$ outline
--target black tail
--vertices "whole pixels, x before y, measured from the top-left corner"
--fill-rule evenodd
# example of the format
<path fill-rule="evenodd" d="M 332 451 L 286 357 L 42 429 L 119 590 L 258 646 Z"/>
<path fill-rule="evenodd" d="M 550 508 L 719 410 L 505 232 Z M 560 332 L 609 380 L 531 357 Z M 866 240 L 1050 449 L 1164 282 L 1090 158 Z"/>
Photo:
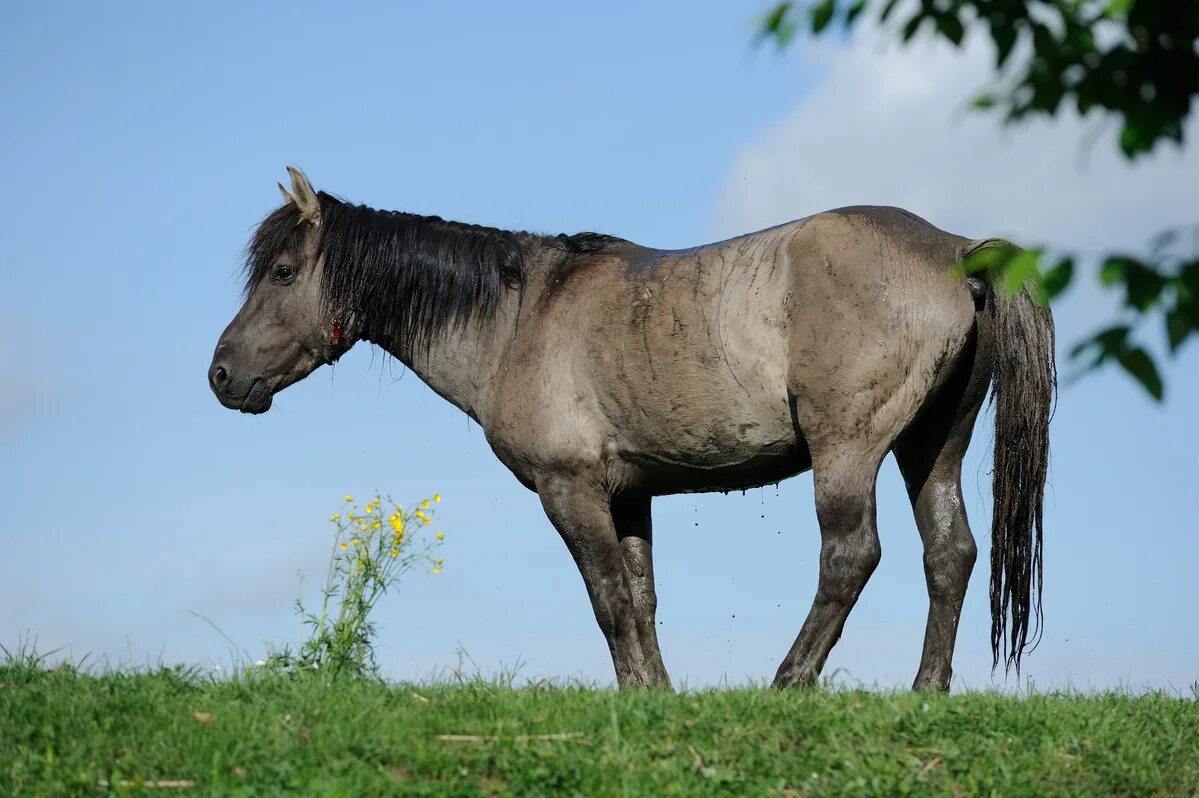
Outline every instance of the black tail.
<path fill-rule="evenodd" d="M 1053 319 L 1050 310 L 1035 303 L 1028 288 L 1011 297 L 998 288 L 990 288 L 989 306 L 994 340 L 993 383 L 991 401 L 995 407 L 992 540 L 990 594 L 992 621 L 993 666 L 997 666 L 1002 655 L 1006 669 L 1020 668 L 1022 652 L 1035 646 L 1042 630 L 1042 578 L 1043 502 L 1049 456 L 1048 430 L 1056 391 Z M 992 242 L 978 242 L 971 251 Z M 1033 642 L 1028 642 L 1031 625 Z"/>

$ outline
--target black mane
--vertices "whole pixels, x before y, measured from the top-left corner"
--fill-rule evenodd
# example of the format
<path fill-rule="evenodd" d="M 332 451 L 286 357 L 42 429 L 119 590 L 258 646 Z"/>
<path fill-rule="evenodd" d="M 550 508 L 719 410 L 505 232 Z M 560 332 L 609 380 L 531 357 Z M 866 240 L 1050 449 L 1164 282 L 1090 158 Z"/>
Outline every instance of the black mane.
<path fill-rule="evenodd" d="M 319 254 L 324 256 L 323 293 L 328 310 L 335 313 L 351 313 L 363 326 L 361 336 L 374 341 L 399 340 L 412 351 L 428 343 L 433 334 L 449 324 L 462 324 L 474 316 L 487 317 L 494 313 L 505 288 L 524 289 L 526 247 L 535 242 L 560 249 L 565 256 L 593 253 L 627 242 L 598 232 L 548 237 L 444 220 L 440 217 L 379 210 L 349 203 L 320 191 L 321 216 Z M 296 255 L 303 242 L 301 215 L 295 203 L 288 203 L 266 217 L 251 240 L 246 257 L 246 292 L 261 281 L 284 251 Z"/>

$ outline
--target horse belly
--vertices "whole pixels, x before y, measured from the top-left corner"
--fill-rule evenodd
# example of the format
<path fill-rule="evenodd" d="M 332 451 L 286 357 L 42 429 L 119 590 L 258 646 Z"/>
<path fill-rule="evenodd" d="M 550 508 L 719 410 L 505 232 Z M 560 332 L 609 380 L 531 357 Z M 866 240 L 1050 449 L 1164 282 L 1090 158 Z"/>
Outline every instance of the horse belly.
<path fill-rule="evenodd" d="M 810 468 L 810 455 L 805 442 L 792 424 L 784 392 L 777 403 L 731 401 L 727 392 L 719 391 L 711 394 L 692 395 L 666 405 L 672 411 L 655 418 L 644 418 L 637 435 L 628 426 L 618 438 L 619 458 L 627 470 L 626 479 L 655 494 L 739 490 L 775 483 Z"/>
<path fill-rule="evenodd" d="M 635 455 L 628 459 L 630 478 L 625 480 L 654 495 L 742 490 L 774 484 L 808 470 L 812 465 L 806 447 L 792 447 L 790 451 L 778 453 L 758 453 L 740 462 L 713 466 L 699 466 L 666 461 L 658 457 L 639 458 Z"/>

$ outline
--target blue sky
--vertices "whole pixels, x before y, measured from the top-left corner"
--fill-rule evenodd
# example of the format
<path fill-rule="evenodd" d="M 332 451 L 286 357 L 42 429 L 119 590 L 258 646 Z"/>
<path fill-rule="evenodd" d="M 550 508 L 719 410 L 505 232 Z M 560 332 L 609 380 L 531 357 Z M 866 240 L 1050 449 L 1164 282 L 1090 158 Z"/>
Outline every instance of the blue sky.
<path fill-rule="evenodd" d="M 276 204 L 285 164 L 301 165 L 318 187 L 362 203 L 540 232 L 601 230 L 654 246 L 686 246 L 851 202 L 902 204 L 963 235 L 1004 234 L 1096 252 L 1106 247 L 1141 248 L 1156 228 L 1193 220 L 1195 154 L 1165 152 L 1132 170 L 1111 153 L 1110 135 L 1082 154 L 1083 121 L 1001 132 L 995 120 L 960 113 L 989 56 L 977 41 L 960 54 L 886 50 L 868 29 L 852 41 L 777 54 L 749 51 L 752 5 L 612 3 L 585 5 L 553 3 L 369 4 L 45 4 L 6 8 L 0 28 L 0 219 L 0 535 L 0 644 L 36 634 L 40 647 L 114 662 L 228 663 L 228 644 L 188 611 L 207 615 L 252 656 L 299 633 L 291 608 L 302 570 L 312 598 L 342 494 L 380 490 L 404 499 L 442 492 L 445 572 L 413 578 L 380 609 L 380 661 L 390 677 L 434 675 L 463 649 L 486 671 L 522 663 L 522 674 L 611 680 L 610 662 L 575 568 L 537 503 L 491 455 L 480 430 L 394 362 L 364 346 L 279 396 L 269 414 L 248 418 L 219 407 L 204 378 L 216 338 L 239 306 L 238 256 L 254 223 Z M 1199 599 L 1199 523 L 1195 519 L 1197 354 L 1193 347 L 1170 365 L 1167 402 L 1154 406 L 1120 374 L 1100 374 L 1064 388 L 1053 430 L 1054 457 L 1046 536 L 1046 636 L 1025 671 L 1038 685 L 1183 687 L 1199 678 L 1199 647 L 1191 633 Z M 819 541 L 808 475 L 745 495 L 668 497 L 654 501 L 662 644 L 675 684 L 737 683 L 771 676 L 802 622 L 814 591 Z M 895 466 L 888 460 L 879 482 L 879 519 L 884 555 L 827 666 L 843 680 L 905 686 L 916 672 L 927 605 L 917 536 Z M 991 686 L 985 570 L 980 561 L 966 603 L 955 661 L 959 686 Z M 969 511 L 986 560 L 989 417 L 981 421 L 965 470 Z M 1086 287 L 1058 308 L 1062 352 L 1110 313 L 1110 301 Z"/>

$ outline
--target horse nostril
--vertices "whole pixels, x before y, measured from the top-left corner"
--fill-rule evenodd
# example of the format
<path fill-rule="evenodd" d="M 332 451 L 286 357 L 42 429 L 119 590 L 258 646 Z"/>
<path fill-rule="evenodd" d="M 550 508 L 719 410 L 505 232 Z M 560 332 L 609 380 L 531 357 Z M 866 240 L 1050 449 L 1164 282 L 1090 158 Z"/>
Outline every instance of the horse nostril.
<path fill-rule="evenodd" d="M 214 391 L 220 391 L 226 384 L 228 377 L 226 369 L 222 366 L 218 365 L 214 365 L 210 370 L 209 375 L 210 384 Z"/>

